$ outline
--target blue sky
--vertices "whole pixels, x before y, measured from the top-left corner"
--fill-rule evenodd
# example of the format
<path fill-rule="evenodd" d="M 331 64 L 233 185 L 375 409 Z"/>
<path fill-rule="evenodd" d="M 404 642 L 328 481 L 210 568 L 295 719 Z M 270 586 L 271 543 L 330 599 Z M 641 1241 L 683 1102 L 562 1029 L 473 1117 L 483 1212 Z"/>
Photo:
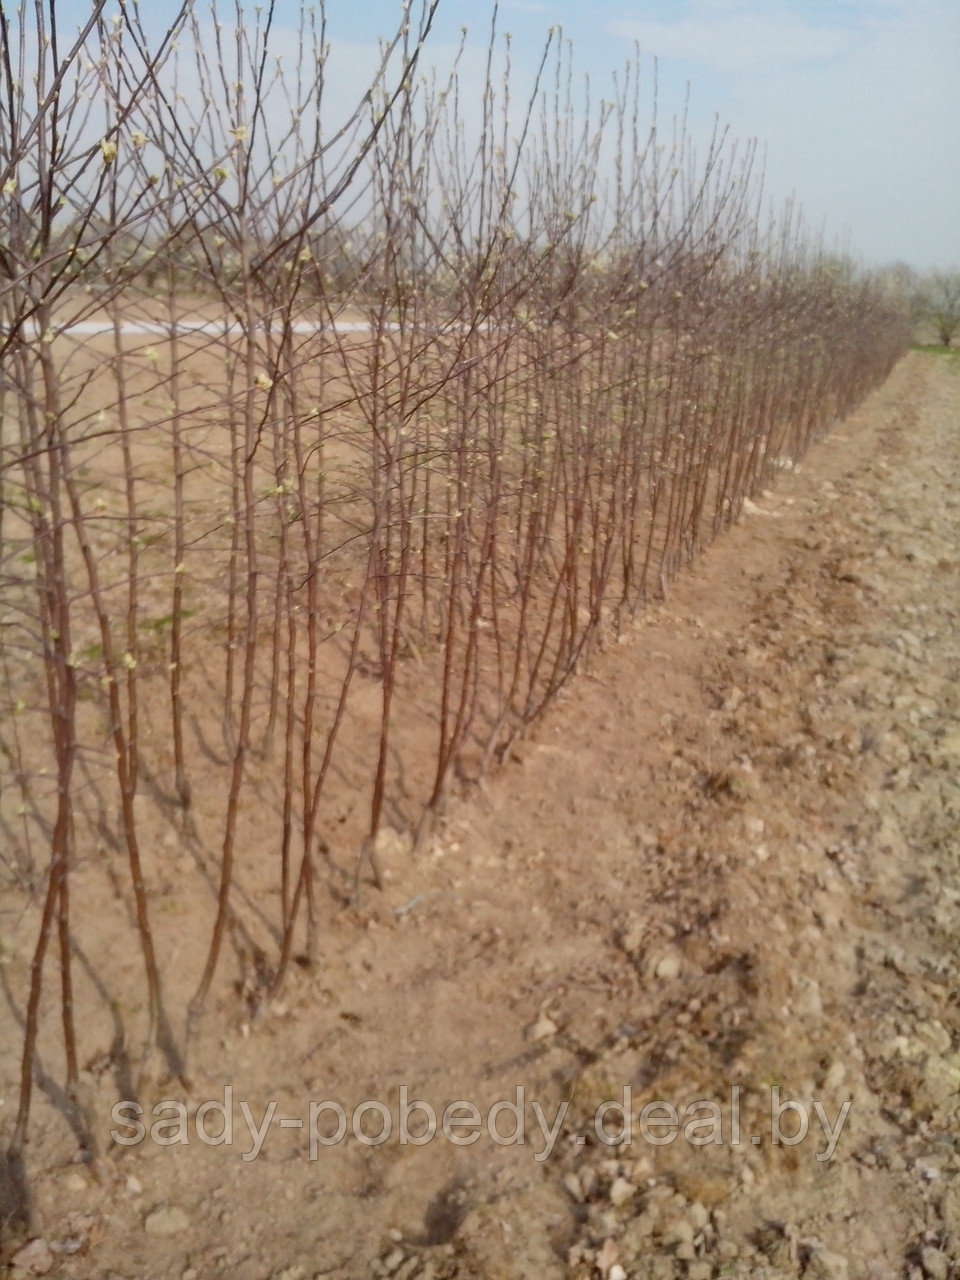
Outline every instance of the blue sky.
<path fill-rule="evenodd" d="M 573 47 L 575 65 L 589 76 L 599 97 L 636 42 L 644 59 L 657 55 L 663 115 L 680 109 L 688 82 L 694 132 L 705 134 L 716 114 L 742 139 L 757 137 L 766 150 L 767 193 L 777 203 L 796 193 L 807 223 L 870 264 L 904 260 L 919 266 L 960 264 L 960 4 L 955 0 L 510 0 L 500 0 L 500 28 L 512 32 L 514 62 L 532 68 L 549 27 L 559 24 Z M 400 6 L 387 0 L 328 0 L 331 37 L 362 45 L 373 30 L 387 31 Z M 430 57 L 442 64 L 465 24 L 480 42 L 494 8 L 488 0 L 442 0 Z"/>
<path fill-rule="evenodd" d="M 662 118 L 680 110 L 689 84 L 692 133 L 705 137 L 717 114 L 738 139 L 758 138 L 766 155 L 766 192 L 776 205 L 795 194 L 802 205 L 806 226 L 868 264 L 904 260 L 920 267 L 960 265 L 960 9 L 957 0 L 598 0 L 500 0 L 499 29 L 512 34 L 512 57 L 521 85 L 537 63 L 548 29 L 558 25 L 572 45 L 575 68 L 590 77 L 595 98 L 607 92 L 612 74 L 639 47 L 642 66 L 658 60 Z M 327 0 L 328 31 L 334 52 L 332 86 L 349 98 L 375 60 L 376 38 L 395 29 L 402 9 L 398 0 Z M 467 74 L 478 72 L 493 10 L 492 0 L 442 0 L 425 62 L 448 67 L 464 26 L 470 30 Z M 277 0 L 279 23 L 294 27 L 299 7 L 295 0 Z M 61 0 L 63 16 L 80 14 L 79 0 Z M 167 0 L 151 11 L 156 19 L 176 8 Z M 233 6 L 221 3 L 224 19 Z"/>

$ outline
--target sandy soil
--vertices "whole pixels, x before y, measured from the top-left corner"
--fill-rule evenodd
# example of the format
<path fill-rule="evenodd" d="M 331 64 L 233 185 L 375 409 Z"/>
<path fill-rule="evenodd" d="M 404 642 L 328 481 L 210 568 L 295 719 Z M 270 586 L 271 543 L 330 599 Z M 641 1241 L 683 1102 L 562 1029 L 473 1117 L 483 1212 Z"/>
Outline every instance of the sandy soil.
<path fill-rule="evenodd" d="M 315 1277 L 708 1280 L 721 1276 L 840 1280 L 960 1277 L 960 950 L 955 925 L 960 894 L 960 432 L 960 369 L 952 359 L 911 353 L 877 393 L 783 480 L 585 675 L 487 785 L 451 810 L 426 854 L 413 860 L 403 835 L 385 843 L 387 891 L 331 915 L 320 974 L 296 973 L 282 1001 L 250 1025 L 242 1003 L 224 983 L 192 1063 L 192 1090 L 160 1085 L 141 1099 L 147 1133 L 135 1146 L 116 1143 L 139 1133 L 110 1114 L 130 1093 L 111 1055 L 109 1031 L 84 1071 L 102 1156 L 79 1164 L 52 1085 L 43 1081 L 31 1151 L 41 1238 L 7 1243 L 13 1275 L 311 1280 Z M 34 908 L 18 909 L 0 967 L 6 993 L 19 988 L 36 922 Z M 437 1113 L 460 1101 L 459 1124 L 423 1143 L 423 1106 L 400 1129 L 401 1088 Z M 5 995 L 0 1124 L 9 1126 L 15 1095 L 16 1033 Z M 228 1085 L 233 1141 L 203 1143 L 218 1132 Z M 341 1107 L 347 1135 L 334 1138 Z"/>

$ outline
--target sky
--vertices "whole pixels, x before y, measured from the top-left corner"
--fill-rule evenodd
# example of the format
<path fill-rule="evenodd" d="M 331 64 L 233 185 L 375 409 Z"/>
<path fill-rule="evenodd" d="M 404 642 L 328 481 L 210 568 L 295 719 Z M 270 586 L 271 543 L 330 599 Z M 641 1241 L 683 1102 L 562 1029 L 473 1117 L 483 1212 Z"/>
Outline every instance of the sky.
<path fill-rule="evenodd" d="M 689 85 L 691 130 L 704 137 L 717 115 L 737 139 L 757 139 L 765 155 L 765 191 L 776 206 L 794 194 L 802 206 L 805 226 L 868 266 L 904 261 L 919 267 L 960 265 L 960 4 L 955 0 L 500 0 L 499 30 L 511 33 L 514 64 L 530 72 L 537 61 L 548 29 L 558 24 L 571 44 L 574 64 L 601 97 L 615 70 L 639 47 L 641 65 L 657 61 L 662 116 L 681 109 Z M 390 0 L 327 0 L 331 41 L 356 47 L 395 25 L 400 6 Z M 465 25 L 480 49 L 494 9 L 490 0 L 442 0 L 425 59 L 444 66 Z"/>
<path fill-rule="evenodd" d="M 574 71 L 589 78 L 594 99 L 609 92 L 614 73 L 636 52 L 651 81 L 656 57 L 661 120 L 681 111 L 688 94 L 690 135 L 705 142 L 717 117 L 740 140 L 756 139 L 765 159 L 765 191 L 773 209 L 795 196 L 809 232 L 869 267 L 904 262 L 920 268 L 960 266 L 960 2 L 956 0 L 499 0 L 498 32 L 511 35 L 511 57 L 518 86 L 531 81 L 550 28 L 559 28 L 571 48 Z M 400 0 L 325 0 L 331 51 L 329 101 L 354 101 L 376 61 L 377 38 L 395 32 L 402 13 Z M 439 0 L 439 11 L 424 53 L 424 67 L 449 68 L 465 27 L 468 31 L 464 81 L 479 87 L 494 0 Z M 280 42 L 293 40 L 300 0 L 275 0 Z M 82 0 L 57 0 L 64 19 L 83 17 Z M 172 0 L 160 0 L 150 11 L 158 21 L 176 12 Z M 233 8 L 233 0 L 218 0 L 224 20 Z"/>

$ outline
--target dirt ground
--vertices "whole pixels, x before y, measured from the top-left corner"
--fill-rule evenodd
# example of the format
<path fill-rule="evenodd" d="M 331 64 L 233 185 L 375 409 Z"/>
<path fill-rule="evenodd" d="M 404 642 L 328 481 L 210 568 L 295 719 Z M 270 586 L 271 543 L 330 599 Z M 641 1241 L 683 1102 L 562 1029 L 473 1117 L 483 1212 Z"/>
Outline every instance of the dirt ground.
<path fill-rule="evenodd" d="M 576 682 L 494 778 L 450 811 L 426 854 L 414 860 L 403 834 L 386 843 L 387 891 L 330 914 L 320 974 L 295 973 L 281 1002 L 251 1025 L 225 982 L 192 1064 L 192 1091 L 158 1085 L 136 1119 L 111 1063 L 109 1035 L 84 1070 L 102 1155 L 81 1164 L 49 1080 L 39 1092 L 31 1153 L 41 1237 L 7 1243 L 11 1275 L 207 1280 L 311 1280 L 315 1277 L 508 1280 L 711 1280 L 719 1276 L 841 1280 L 960 1277 L 960 944 L 956 930 L 960 870 L 960 363 L 914 351 L 879 391 L 771 491 Z M 33 907 L 19 912 L 4 944 L 0 1123 L 7 1134 L 15 1105 L 16 1036 L 9 1010 L 37 923 Z"/>

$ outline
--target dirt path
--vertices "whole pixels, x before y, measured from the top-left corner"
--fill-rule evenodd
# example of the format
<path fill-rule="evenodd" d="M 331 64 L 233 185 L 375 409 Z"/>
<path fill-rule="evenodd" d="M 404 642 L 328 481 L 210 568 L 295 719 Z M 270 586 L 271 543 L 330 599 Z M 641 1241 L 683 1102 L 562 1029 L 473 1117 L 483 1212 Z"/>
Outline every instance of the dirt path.
<path fill-rule="evenodd" d="M 266 1019 L 249 1029 L 228 1000 L 204 1047 L 183 1128 L 169 1107 L 165 1131 L 107 1159 L 97 1172 L 71 1164 L 61 1118 L 38 1111 L 38 1206 L 52 1255 L 19 1256 L 58 1275 L 296 1280 L 329 1277 L 705 1280 L 720 1276 L 841 1280 L 960 1277 L 960 945 L 956 928 L 960 884 L 960 372 L 955 361 L 912 353 L 876 395 L 758 505 L 676 588 L 586 674 L 497 778 L 452 814 L 427 855 L 414 864 L 398 843 L 384 900 L 331 923 L 321 977 L 302 976 Z M 475 1144 L 400 1142 L 397 1116 L 401 1085 L 438 1114 L 454 1100 L 476 1107 L 480 1125 L 454 1130 Z M 233 1086 L 234 1141 L 216 1147 L 199 1141 L 197 1105 L 223 1099 Z M 364 1100 L 389 1110 L 393 1132 L 381 1145 L 365 1145 L 349 1127 Z M 485 1129 L 494 1105 L 516 1102 L 526 1142 L 501 1146 Z M 94 1096 L 107 1149 L 116 1087 L 104 1074 Z M 341 1143 L 311 1145 L 317 1103 L 327 1100 L 317 1131 L 332 1135 L 342 1106 L 348 1131 Z M 247 1118 L 259 1125 L 275 1101 L 257 1156 Z M 500 1107 L 500 1135 L 516 1131 L 517 1114 Z M 364 1126 L 375 1133 L 384 1117 L 368 1106 Z M 634 1127 L 622 1123 L 627 1086 Z"/>

